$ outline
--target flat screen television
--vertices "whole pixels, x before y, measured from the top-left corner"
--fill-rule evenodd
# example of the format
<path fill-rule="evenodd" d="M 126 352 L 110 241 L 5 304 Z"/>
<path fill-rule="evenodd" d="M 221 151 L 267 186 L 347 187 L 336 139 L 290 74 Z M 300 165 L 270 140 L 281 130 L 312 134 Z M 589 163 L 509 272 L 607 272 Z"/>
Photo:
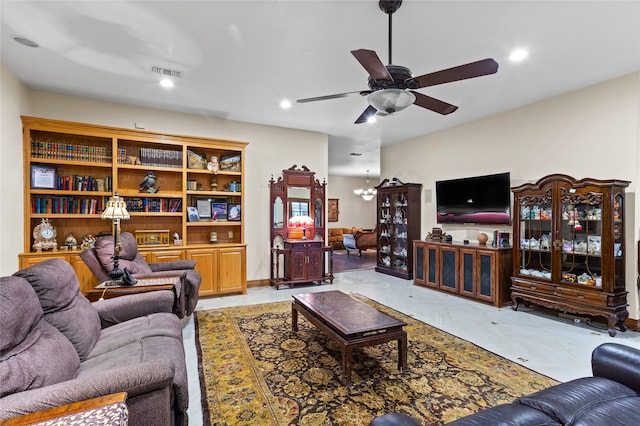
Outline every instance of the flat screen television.
<path fill-rule="evenodd" d="M 449 180 L 436 181 L 437 223 L 459 223 L 507 225 L 511 223 L 511 205 L 510 172 L 497 174 Z"/>

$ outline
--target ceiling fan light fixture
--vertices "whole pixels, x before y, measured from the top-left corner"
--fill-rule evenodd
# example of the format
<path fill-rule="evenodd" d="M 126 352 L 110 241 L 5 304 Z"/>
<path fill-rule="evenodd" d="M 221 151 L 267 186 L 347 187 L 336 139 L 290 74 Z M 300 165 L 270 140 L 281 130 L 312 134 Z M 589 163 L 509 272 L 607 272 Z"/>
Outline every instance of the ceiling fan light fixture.
<path fill-rule="evenodd" d="M 391 114 L 401 111 L 405 109 L 414 103 L 416 98 L 414 94 L 409 91 L 402 89 L 390 88 L 377 91 L 368 96 L 368 103 L 382 113 Z"/>

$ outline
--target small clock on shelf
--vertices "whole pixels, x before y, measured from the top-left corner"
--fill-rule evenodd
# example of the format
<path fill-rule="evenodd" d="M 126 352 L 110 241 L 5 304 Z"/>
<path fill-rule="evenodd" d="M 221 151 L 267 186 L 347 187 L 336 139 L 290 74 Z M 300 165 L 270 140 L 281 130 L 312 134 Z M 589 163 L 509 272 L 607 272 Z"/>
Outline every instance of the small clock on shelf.
<path fill-rule="evenodd" d="M 34 251 L 39 252 L 50 249 L 57 250 L 57 244 L 56 240 L 57 232 L 55 227 L 50 223 L 48 219 L 44 218 L 43 217 L 42 222 L 35 226 L 33 233 L 34 243 L 32 247 Z"/>

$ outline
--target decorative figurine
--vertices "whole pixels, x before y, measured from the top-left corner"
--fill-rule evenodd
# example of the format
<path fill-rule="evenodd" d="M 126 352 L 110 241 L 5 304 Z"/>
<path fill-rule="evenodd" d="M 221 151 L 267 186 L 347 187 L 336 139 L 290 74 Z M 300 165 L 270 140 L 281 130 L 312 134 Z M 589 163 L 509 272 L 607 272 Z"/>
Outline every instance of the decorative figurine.
<path fill-rule="evenodd" d="M 210 182 L 211 182 L 210 185 L 212 191 L 217 191 L 218 185 L 217 178 L 216 176 L 212 176 Z"/>
<path fill-rule="evenodd" d="M 153 171 L 149 171 L 146 177 L 142 181 L 139 186 L 139 191 L 142 192 L 154 193 L 158 192 L 160 188 L 153 188 L 156 182 L 157 176 Z"/>
<path fill-rule="evenodd" d="M 211 232 L 210 235 L 210 243 L 212 243 L 213 244 L 218 242 L 217 232 Z"/>
<path fill-rule="evenodd" d="M 216 175 L 219 169 L 219 164 L 217 156 L 213 155 L 211 158 L 211 161 L 207 164 L 207 168 L 208 170 L 214 172 Z"/>
<path fill-rule="evenodd" d="M 81 244 L 80 249 L 94 248 L 95 244 L 95 238 L 92 234 L 86 234 L 81 237 Z"/>
<path fill-rule="evenodd" d="M 69 250 L 73 250 L 77 249 L 77 247 L 78 243 L 76 238 L 74 237 L 72 233 L 70 233 L 65 240 L 65 244 Z"/>

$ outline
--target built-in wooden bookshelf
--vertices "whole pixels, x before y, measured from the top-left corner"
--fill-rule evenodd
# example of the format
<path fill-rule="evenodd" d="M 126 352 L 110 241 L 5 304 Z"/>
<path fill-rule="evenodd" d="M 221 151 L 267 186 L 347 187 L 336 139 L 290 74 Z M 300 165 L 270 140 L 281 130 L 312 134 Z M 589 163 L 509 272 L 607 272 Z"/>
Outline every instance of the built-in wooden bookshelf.
<path fill-rule="evenodd" d="M 90 288 L 96 282 L 88 282 L 91 277 L 76 258 L 83 238 L 111 232 L 112 222 L 101 219 L 101 212 L 108 199 L 116 193 L 126 201 L 131 218 L 121 222 L 121 230 L 130 232 L 163 229 L 179 237 L 181 244 L 167 247 L 141 246 L 140 250 L 150 262 L 183 258 L 193 258 L 203 278 L 201 296 L 246 290 L 246 273 L 244 229 L 244 160 L 245 142 L 231 141 L 160 133 L 22 116 L 24 153 L 24 253 L 20 255 L 20 266 L 25 267 L 51 257 L 62 257 L 76 267 L 83 286 Z M 45 217 L 56 228 L 58 249 L 40 252 L 33 249 L 33 230 Z M 149 173 L 155 174 L 154 190 L 141 189 L 140 184 Z M 65 241 L 70 234 L 79 242 L 76 248 L 66 246 Z M 214 155 L 219 163 L 216 171 L 206 167 Z M 202 215 L 196 222 L 188 207 L 195 207 Z"/>

